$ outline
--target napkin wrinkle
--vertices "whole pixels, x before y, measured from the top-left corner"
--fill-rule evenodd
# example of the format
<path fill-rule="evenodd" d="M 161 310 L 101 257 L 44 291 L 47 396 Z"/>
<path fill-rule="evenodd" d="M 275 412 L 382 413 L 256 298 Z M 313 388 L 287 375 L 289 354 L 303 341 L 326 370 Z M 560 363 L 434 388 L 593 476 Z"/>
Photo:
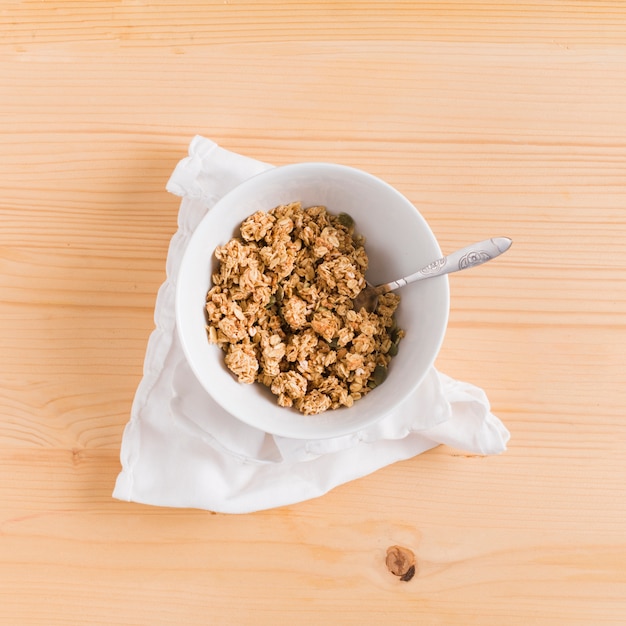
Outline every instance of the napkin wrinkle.
<path fill-rule="evenodd" d="M 261 458 L 270 454 L 260 447 L 258 452 L 259 458 L 256 458 L 247 454 L 238 452 L 225 446 L 218 438 L 214 436 L 206 429 L 185 414 L 185 409 L 179 404 L 180 397 L 176 396 L 171 403 L 171 407 L 176 427 L 187 436 L 191 438 L 197 438 L 201 440 L 215 451 L 223 455 L 227 455 L 240 463 L 244 463 L 257 464 L 261 465 L 281 462 L 282 458 Z"/>
<path fill-rule="evenodd" d="M 490 412 L 490 404 L 485 392 L 481 389 L 466 382 L 456 380 L 444 374 L 440 373 L 446 395 L 449 399 L 452 412 L 450 419 L 434 427 L 428 431 L 428 435 L 439 441 L 443 444 L 477 454 L 485 455 L 492 454 L 494 450 L 504 451 L 510 438 L 510 434 L 499 419 Z"/>
<path fill-rule="evenodd" d="M 190 143 L 189 154 L 177 164 L 165 188 L 181 198 L 177 230 L 170 242 L 166 263 L 166 280 L 157 293 L 154 317 L 155 327 L 148 341 L 143 374 L 131 407 L 131 417 L 124 430 L 120 454 L 122 467 L 113 492 L 115 498 L 158 506 L 191 507 L 227 513 L 244 513 L 282 506 L 321 496 L 337 486 L 369 474 L 387 465 L 411 458 L 441 444 L 478 454 L 496 454 L 504 451 L 510 436 L 508 430 L 491 412 L 485 391 L 470 384 L 454 380 L 432 367 L 414 394 L 377 423 L 348 436 L 317 440 L 296 440 L 270 435 L 240 421 L 224 411 L 203 388 L 187 363 L 176 331 L 175 308 L 175 286 L 180 263 L 189 238 L 206 213 L 226 193 L 245 180 L 273 166 L 227 150 L 207 138 L 195 136 Z"/>
<path fill-rule="evenodd" d="M 176 195 L 201 200 L 209 207 L 226 193 L 245 180 L 272 167 L 271 165 L 252 159 L 225 149 L 209 139 L 196 135 L 189 144 L 189 156 L 179 162 L 166 185 L 166 190 Z"/>

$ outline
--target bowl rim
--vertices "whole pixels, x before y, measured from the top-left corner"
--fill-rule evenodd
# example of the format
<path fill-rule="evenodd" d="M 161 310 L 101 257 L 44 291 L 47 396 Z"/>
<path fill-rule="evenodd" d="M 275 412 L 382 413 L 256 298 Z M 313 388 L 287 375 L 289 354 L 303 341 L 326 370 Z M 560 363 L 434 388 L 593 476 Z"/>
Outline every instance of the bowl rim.
<path fill-rule="evenodd" d="M 176 276 L 175 297 L 175 314 L 176 330 L 187 364 L 206 393 L 230 416 L 258 430 L 264 430 L 269 434 L 293 439 L 310 440 L 322 440 L 352 435 L 365 429 L 389 415 L 413 395 L 433 366 L 445 338 L 449 320 L 450 306 L 450 293 L 448 277 L 444 275 L 434 279 L 444 284 L 442 308 L 444 312 L 438 338 L 427 365 L 419 376 L 412 377 L 412 383 L 402 399 L 385 410 L 375 413 L 356 427 L 347 423 L 342 426 L 337 419 L 330 433 L 321 432 L 313 436 L 309 433 L 300 434 L 296 429 L 268 429 L 248 417 L 249 412 L 235 414 L 222 402 L 221 398 L 211 393 L 205 384 L 205 378 L 195 362 L 181 322 L 182 316 L 183 288 L 181 279 L 188 263 L 188 255 L 195 234 L 206 219 L 223 205 L 229 203 L 233 197 L 245 192 L 247 187 L 258 184 L 258 179 L 275 175 L 279 172 L 295 171 L 313 168 L 330 169 L 338 173 L 345 172 L 353 175 L 364 176 L 385 188 L 414 209 L 416 217 L 429 234 L 440 256 L 443 256 L 437 239 L 425 218 L 413 203 L 397 189 L 379 177 L 364 170 L 355 167 L 337 163 L 322 161 L 305 161 L 272 167 L 250 177 L 236 185 L 217 200 L 205 213 L 191 232 L 185 246 Z"/>

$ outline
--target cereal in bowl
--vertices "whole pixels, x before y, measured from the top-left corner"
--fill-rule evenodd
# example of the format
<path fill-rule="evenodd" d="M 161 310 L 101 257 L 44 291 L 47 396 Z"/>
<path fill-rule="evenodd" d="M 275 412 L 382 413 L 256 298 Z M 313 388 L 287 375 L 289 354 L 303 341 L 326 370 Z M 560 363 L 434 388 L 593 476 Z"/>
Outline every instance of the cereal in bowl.
<path fill-rule="evenodd" d="M 262 383 L 275 395 L 280 406 L 292 407 L 309 416 L 343 406 L 347 407 L 384 381 L 389 363 L 404 332 L 395 326 L 394 313 L 401 299 L 394 293 L 381 295 L 376 312 L 353 310 L 353 300 L 364 287 L 368 262 L 363 238 L 354 234 L 354 221 L 346 214 L 332 215 L 322 206 L 303 207 L 298 201 L 265 212 L 257 211 L 240 225 L 240 235 L 214 251 L 219 267 L 212 277 L 213 285 L 206 295 L 207 337 L 225 352 L 225 364 L 241 383 Z"/>

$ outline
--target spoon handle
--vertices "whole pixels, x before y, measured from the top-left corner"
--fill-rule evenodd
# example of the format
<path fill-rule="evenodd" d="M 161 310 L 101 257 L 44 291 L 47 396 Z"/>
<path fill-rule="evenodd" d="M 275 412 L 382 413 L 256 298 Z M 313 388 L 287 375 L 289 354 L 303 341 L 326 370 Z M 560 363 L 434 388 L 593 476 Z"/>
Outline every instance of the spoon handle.
<path fill-rule="evenodd" d="M 470 268 L 486 262 L 500 255 L 510 248 L 512 240 L 506 237 L 496 237 L 476 243 L 470 245 L 437 260 L 408 276 L 386 284 L 380 289 L 383 293 L 393 290 L 413 282 Z"/>

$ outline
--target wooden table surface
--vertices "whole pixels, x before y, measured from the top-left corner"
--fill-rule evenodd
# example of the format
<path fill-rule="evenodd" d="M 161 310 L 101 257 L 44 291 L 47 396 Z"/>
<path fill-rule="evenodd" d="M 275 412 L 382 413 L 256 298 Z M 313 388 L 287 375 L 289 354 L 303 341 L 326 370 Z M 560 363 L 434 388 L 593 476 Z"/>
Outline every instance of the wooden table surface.
<path fill-rule="evenodd" d="M 393 624 L 626 624 L 626 2 L 533 2 L 252 2 L 7 1 L 0 13 L 0 625 Z M 506 454 L 485 458 L 442 447 L 340 487 L 316 500 L 259 513 L 236 516 L 144 506 L 112 500 L 121 439 L 139 379 L 170 238 L 175 231 L 179 201 L 163 186 L 195 133 L 210 137 L 224 147 L 275 164 L 324 159 L 366 169 L 396 186 L 423 212 L 445 251 L 494 235 L 510 235 L 515 246 L 500 260 L 451 280 L 451 323 L 436 367 L 482 388 L 513 436 Z M 403 583 L 384 567 L 385 550 L 396 543 L 416 552 L 417 574 Z"/>

